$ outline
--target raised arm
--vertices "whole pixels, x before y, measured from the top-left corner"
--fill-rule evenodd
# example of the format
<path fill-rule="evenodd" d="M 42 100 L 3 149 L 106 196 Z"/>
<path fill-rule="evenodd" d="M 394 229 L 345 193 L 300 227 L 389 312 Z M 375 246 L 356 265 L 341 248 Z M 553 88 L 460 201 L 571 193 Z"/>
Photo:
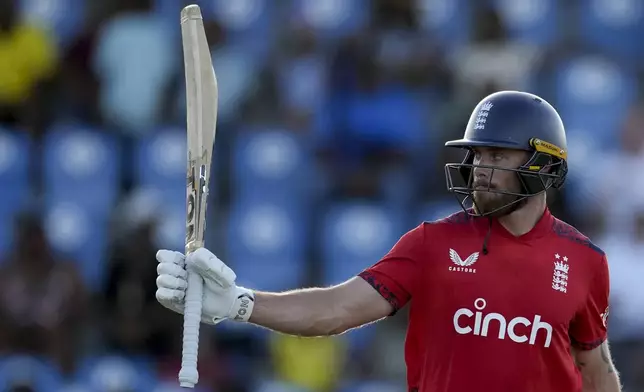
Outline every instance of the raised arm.
<path fill-rule="evenodd" d="M 254 309 L 249 322 L 277 331 L 288 334 L 306 336 L 322 336 L 340 334 L 352 328 L 358 327 L 381 319 L 391 314 L 394 309 L 379 293 L 362 278 L 356 277 L 342 284 L 327 288 L 316 288 L 295 290 L 282 293 L 271 293 L 255 292 L 255 300 Z"/>
<path fill-rule="evenodd" d="M 202 323 L 216 324 L 226 319 L 243 322 L 248 322 L 287 334 L 306 336 L 321 336 L 339 334 L 353 328 L 379 320 L 395 312 L 411 299 L 419 274 L 417 261 L 424 244 L 423 228 L 419 226 L 402 237 L 390 251 L 377 263 L 344 283 L 326 288 L 301 289 L 280 293 L 268 293 L 251 290 L 236 285 L 236 275 L 226 264 L 205 248 L 200 248 L 186 258 L 182 253 L 165 250 L 158 251 L 157 300 L 164 306 L 178 313 L 183 313 L 186 285 L 187 268 L 203 277 L 205 285 L 202 310 Z"/>

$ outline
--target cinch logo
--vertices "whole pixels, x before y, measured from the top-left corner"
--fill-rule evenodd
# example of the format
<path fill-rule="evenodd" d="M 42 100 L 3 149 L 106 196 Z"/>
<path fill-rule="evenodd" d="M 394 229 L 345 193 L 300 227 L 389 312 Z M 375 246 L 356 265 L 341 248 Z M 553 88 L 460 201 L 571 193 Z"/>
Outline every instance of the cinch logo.
<path fill-rule="evenodd" d="M 474 312 L 466 308 L 461 308 L 456 311 L 453 317 L 453 324 L 456 332 L 463 335 L 473 333 L 474 335 L 487 337 L 492 326 L 494 331 L 498 331 L 498 339 L 504 340 L 508 336 L 510 340 L 519 343 L 523 343 L 527 342 L 531 345 L 535 344 L 538 335 L 541 330 L 545 331 L 545 342 L 544 347 L 549 347 L 551 342 L 553 330 L 552 326 L 546 322 L 541 322 L 541 315 L 535 315 L 533 321 L 523 317 L 516 317 L 508 321 L 504 316 L 498 313 L 489 313 L 485 314 L 482 312 L 487 306 L 486 300 L 482 298 L 477 298 L 474 303 L 474 307 L 479 311 Z"/>

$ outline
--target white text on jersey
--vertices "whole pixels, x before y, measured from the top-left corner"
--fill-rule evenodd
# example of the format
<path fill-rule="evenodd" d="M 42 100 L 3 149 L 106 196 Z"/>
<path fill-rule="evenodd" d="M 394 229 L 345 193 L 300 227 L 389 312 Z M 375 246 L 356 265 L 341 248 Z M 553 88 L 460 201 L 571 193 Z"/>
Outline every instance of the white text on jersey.
<path fill-rule="evenodd" d="M 453 324 L 457 333 L 465 335 L 471 333 L 478 336 L 488 337 L 490 326 L 498 329 L 498 339 L 504 340 L 507 334 L 510 340 L 519 343 L 528 343 L 535 346 L 539 333 L 542 329 L 546 333 L 544 347 L 549 347 L 552 339 L 553 329 L 549 323 L 541 321 L 541 315 L 535 315 L 532 321 L 524 317 L 516 317 L 508 321 L 502 314 L 496 313 L 491 313 L 483 314 L 482 310 L 487 306 L 486 300 L 482 298 L 477 298 L 474 302 L 474 306 L 478 311 L 475 312 L 466 308 L 461 308 L 456 311 L 453 317 Z M 525 334 L 529 331 L 529 337 Z M 522 329 L 526 333 L 521 333 Z M 475 319 L 472 323 L 472 317 Z M 518 327 L 519 324 L 524 327 Z"/>

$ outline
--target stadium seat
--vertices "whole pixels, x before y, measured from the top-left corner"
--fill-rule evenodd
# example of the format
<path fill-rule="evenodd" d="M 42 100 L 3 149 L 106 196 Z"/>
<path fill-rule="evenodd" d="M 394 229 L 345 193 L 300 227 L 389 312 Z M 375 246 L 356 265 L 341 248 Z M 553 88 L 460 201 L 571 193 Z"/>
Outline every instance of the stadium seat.
<path fill-rule="evenodd" d="M 641 60 L 644 54 L 644 50 L 639 39 L 644 33 L 644 4 L 639 0 L 593 0 L 579 2 L 580 35 L 583 41 L 592 47 L 600 49 L 608 54 L 617 56 L 623 60 Z"/>
<path fill-rule="evenodd" d="M 37 392 L 59 392 L 59 387 L 62 382 L 62 378 L 53 364 L 44 358 L 34 357 L 23 355 L 13 355 L 0 358 L 0 390 L 5 391 L 11 390 L 11 387 L 17 385 L 28 385 L 33 387 Z"/>
<path fill-rule="evenodd" d="M 156 242 L 160 248 L 178 251 L 184 253 L 186 233 L 186 208 L 182 205 L 175 206 L 169 206 L 158 213 L 157 218 L 159 219 L 159 223 L 156 234 Z M 207 223 L 208 229 L 206 235 L 213 229 Z"/>
<path fill-rule="evenodd" d="M 0 128 L 0 189 L 3 189 L 0 193 L 0 258 L 8 251 L 12 240 L 12 232 L 16 213 L 26 207 L 32 194 L 29 170 L 30 163 L 33 159 L 31 148 L 31 142 L 25 133 L 13 132 L 7 129 Z"/>
<path fill-rule="evenodd" d="M 494 0 L 493 3 L 495 7 L 509 31 L 510 36 L 514 39 L 523 42 L 540 45 L 545 45 L 552 44 L 560 33 L 558 28 L 560 20 L 559 9 L 559 2 L 552 0 Z"/>
<path fill-rule="evenodd" d="M 380 179 L 379 188 L 380 188 L 380 192 L 383 196 L 383 201 L 394 208 L 397 206 L 401 208 L 404 208 L 413 202 L 418 190 L 418 182 L 413 169 L 403 168 L 402 167 L 384 172 Z"/>
<path fill-rule="evenodd" d="M 224 0 L 197 0 L 193 2 L 201 7 L 204 18 L 217 20 L 227 31 L 229 43 L 249 52 L 260 62 L 268 55 L 275 37 L 274 20 L 275 14 L 280 8 L 268 0 L 238 0 L 234 1 Z"/>
<path fill-rule="evenodd" d="M 231 208 L 227 232 L 227 260 L 235 271 L 240 285 L 264 290 L 277 291 L 300 287 L 307 271 L 308 229 L 309 220 L 304 206 L 288 203 L 267 202 L 256 199 L 240 199 L 235 201 Z"/>
<path fill-rule="evenodd" d="M 421 204 L 412 216 L 410 224 L 412 228 L 427 220 L 428 222 L 438 220 L 457 212 L 462 211 L 461 207 L 458 204 L 457 200 L 454 198 L 450 200 L 433 201 Z"/>
<path fill-rule="evenodd" d="M 331 205 L 327 208 L 323 221 L 321 241 L 319 245 L 324 265 L 324 278 L 323 284 L 337 284 L 350 278 L 376 262 L 388 252 L 398 239 L 405 231 L 406 224 L 404 214 L 397 210 L 387 208 L 377 203 L 357 202 L 348 202 Z"/>
<path fill-rule="evenodd" d="M 456 46 L 467 43 L 470 37 L 473 13 L 472 6 L 472 2 L 468 0 L 418 0 L 417 4 L 420 23 L 424 30 L 428 32 L 432 38 L 436 40 L 446 48 L 451 50 Z"/>
<path fill-rule="evenodd" d="M 326 42 L 343 38 L 361 31 L 370 22 L 370 14 L 369 12 L 370 2 L 365 0 L 295 0 L 291 2 L 291 14 L 295 21 L 303 21 L 308 26 L 312 27 L 322 41 Z"/>
<path fill-rule="evenodd" d="M 46 212 L 44 222 L 46 236 L 54 251 L 64 259 L 68 257 L 79 265 L 80 272 L 91 290 L 99 290 L 104 273 L 108 236 L 107 228 L 108 224 L 106 217 L 96 216 L 81 205 L 63 201 L 56 201 L 46 206 Z"/>
<path fill-rule="evenodd" d="M 154 190 L 160 193 L 164 203 L 181 206 L 185 205 L 186 191 L 187 153 L 187 138 L 185 128 L 167 128 L 156 131 L 139 140 L 136 151 L 135 164 L 135 181 L 140 188 Z M 210 193 L 214 192 L 214 181 L 210 182 Z"/>
<path fill-rule="evenodd" d="M 616 140 L 615 136 L 627 111 L 636 98 L 637 90 L 637 83 L 633 76 L 624 68 L 619 68 L 617 64 L 603 57 L 587 56 L 582 56 L 560 64 L 555 70 L 553 77 L 553 84 L 555 88 L 555 103 L 567 128 L 571 130 L 583 130 L 585 137 L 596 139 L 605 146 L 614 146 Z"/>
<path fill-rule="evenodd" d="M 79 367 L 76 377 L 77 381 L 82 385 L 89 386 L 90 390 L 94 392 L 107 392 L 117 390 L 125 390 L 133 392 L 149 392 L 153 390 L 157 383 L 156 376 L 151 363 L 146 358 L 133 358 L 116 355 L 98 357 L 90 357 L 83 359 Z"/>
<path fill-rule="evenodd" d="M 323 57 L 315 55 L 297 58 L 289 61 L 280 66 L 277 71 L 277 79 L 280 90 L 283 96 L 285 106 L 289 109 L 309 113 L 315 113 L 319 110 L 322 110 L 326 100 L 327 94 L 328 78 L 326 66 L 327 64 Z"/>
<path fill-rule="evenodd" d="M 309 159 L 311 155 L 307 150 L 307 146 L 301 135 L 281 130 L 248 130 L 240 133 L 235 142 L 233 153 L 232 180 L 234 197 L 246 198 L 256 195 L 260 195 L 264 198 L 272 200 L 290 199 L 296 202 L 306 196 L 311 180 L 312 167 Z"/>
<path fill-rule="evenodd" d="M 114 205 L 120 191 L 120 149 L 116 138 L 109 134 L 92 129 L 73 126 L 61 126 L 50 130 L 45 136 L 44 145 L 44 160 L 43 158 L 45 197 L 48 202 L 57 201 L 63 201 L 78 204 L 93 215 L 104 216 L 110 212 Z"/>
<path fill-rule="evenodd" d="M 426 121 L 428 114 L 428 108 L 425 101 L 419 99 L 418 94 L 402 86 L 383 86 L 373 93 L 360 95 L 356 94 L 346 104 L 345 118 L 347 131 L 356 141 L 350 144 L 382 145 L 403 150 L 413 151 L 425 144 L 427 137 Z"/>
<path fill-rule="evenodd" d="M 85 17 L 86 4 L 86 0 L 18 0 L 21 13 L 28 20 L 36 23 L 47 28 L 53 32 L 53 36 L 58 46 L 64 47 L 70 44 L 77 36 L 81 31 L 84 26 L 83 18 Z"/>
<path fill-rule="evenodd" d="M 405 216 L 402 211 L 376 203 L 358 202 L 343 202 L 328 206 L 322 222 L 321 239 L 319 246 L 323 264 L 322 285 L 332 285 L 341 283 L 356 275 L 366 268 L 374 264 L 389 251 L 404 232 L 406 227 Z M 352 330 L 342 336 L 347 342 L 350 352 L 360 351 L 369 345 L 375 337 L 376 330 L 374 326 L 369 326 Z"/>

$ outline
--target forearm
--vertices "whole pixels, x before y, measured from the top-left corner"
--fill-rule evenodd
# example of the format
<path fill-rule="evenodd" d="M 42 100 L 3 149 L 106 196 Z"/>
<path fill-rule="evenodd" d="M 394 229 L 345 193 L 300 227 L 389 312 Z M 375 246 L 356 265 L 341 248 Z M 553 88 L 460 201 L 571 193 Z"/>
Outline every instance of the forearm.
<path fill-rule="evenodd" d="M 614 365 L 610 355 L 607 342 L 604 342 L 601 346 L 591 352 L 582 352 L 577 354 L 577 365 L 581 372 L 583 383 L 583 392 L 621 392 L 621 386 L 618 373 Z"/>
<path fill-rule="evenodd" d="M 600 375 L 601 374 L 585 375 L 582 376 L 583 382 L 583 387 L 582 392 L 621 392 L 621 388 L 619 378 L 615 370 L 613 373 Z"/>
<path fill-rule="evenodd" d="M 291 335 L 308 336 L 324 336 L 342 333 L 347 329 L 344 325 L 340 310 L 333 304 L 337 304 L 339 299 L 334 300 L 332 290 L 320 288 L 294 290 L 282 293 L 271 293 L 255 292 L 255 303 L 249 322 L 272 330 Z"/>

